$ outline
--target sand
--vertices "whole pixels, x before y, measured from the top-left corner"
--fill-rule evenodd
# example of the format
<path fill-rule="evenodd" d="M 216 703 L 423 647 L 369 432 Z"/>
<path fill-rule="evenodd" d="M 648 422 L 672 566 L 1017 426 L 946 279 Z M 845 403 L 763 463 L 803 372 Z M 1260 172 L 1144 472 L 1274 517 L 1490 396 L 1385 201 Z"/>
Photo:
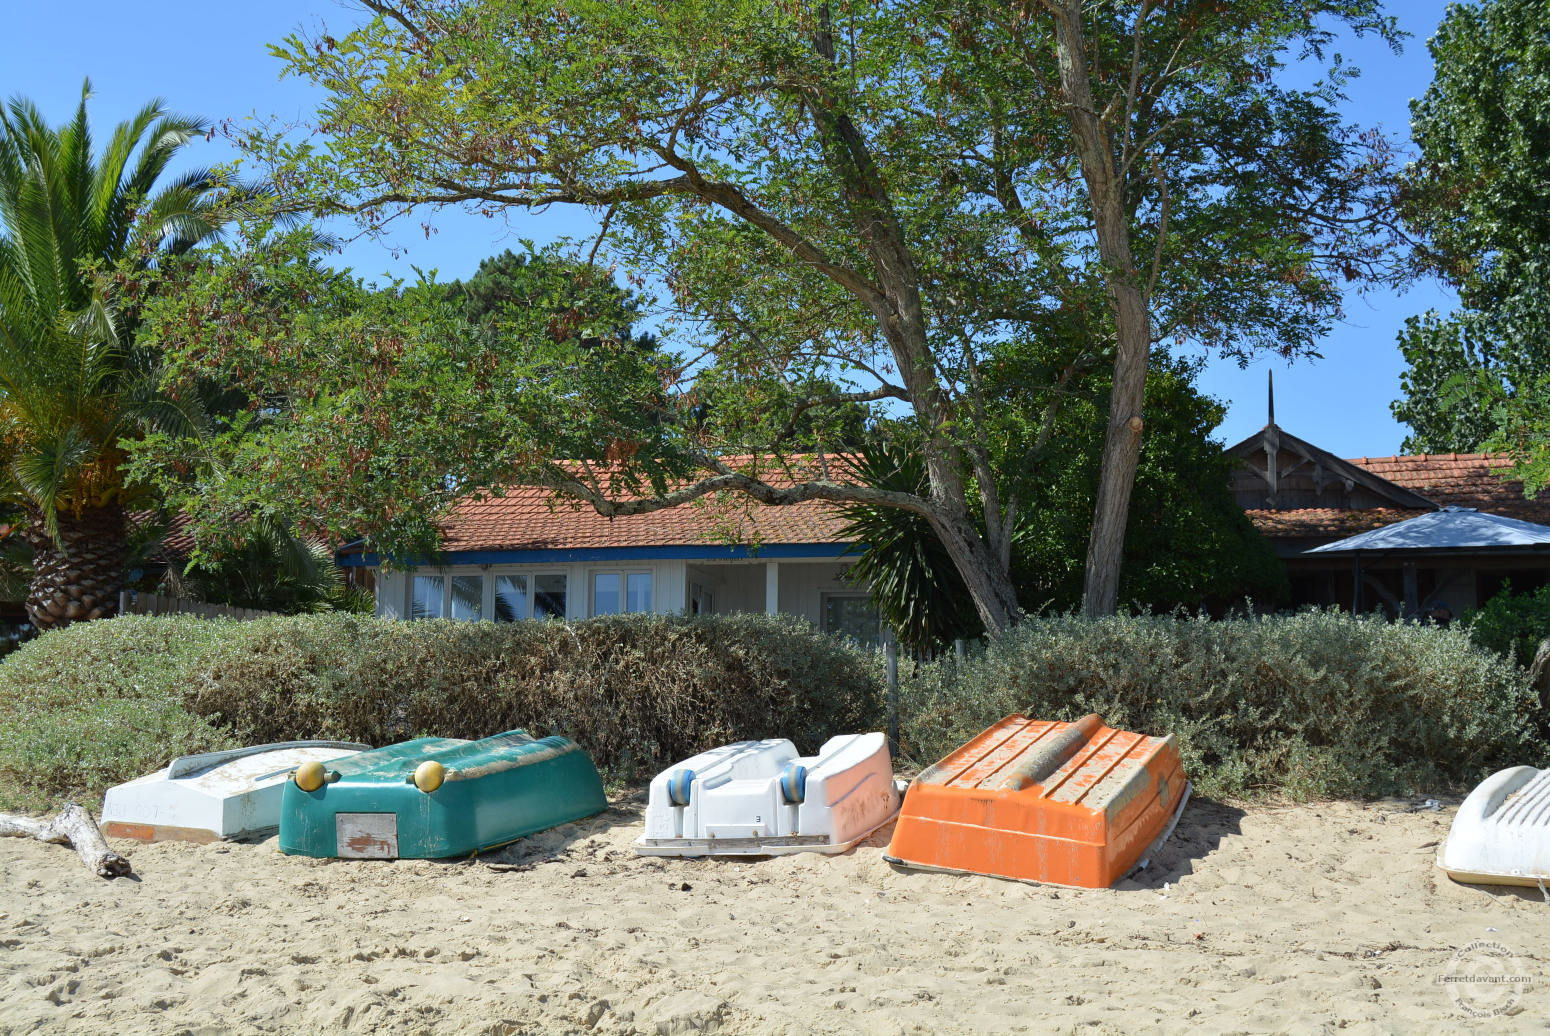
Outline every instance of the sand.
<path fill-rule="evenodd" d="M 636 857 L 640 804 L 633 799 L 592 820 L 535 836 L 477 861 L 316 861 L 279 855 L 274 842 L 210 845 L 113 843 L 132 856 L 138 879 L 107 881 L 89 875 L 67 848 L 0 839 L 0 1032 L 108 1033 L 326 1032 L 457 1033 L 823 1033 L 1243 1031 L 1325 1032 L 1544 1031 L 1550 1012 L 1550 908 L 1537 891 L 1455 885 L 1433 865 L 1453 812 L 1405 812 L 1406 802 L 1238 807 L 1196 799 L 1151 869 L 1109 891 L 1075 891 L 981 878 L 896 871 L 881 856 L 890 828 L 847 855 L 709 862 Z M 1506 1007 L 1510 1013 L 1479 1018 L 1463 1010 L 1443 976 L 1461 949 L 1482 940 L 1507 948 L 1511 964 L 1534 983 L 1506 1001 L 1465 1003 L 1478 1011 Z"/>

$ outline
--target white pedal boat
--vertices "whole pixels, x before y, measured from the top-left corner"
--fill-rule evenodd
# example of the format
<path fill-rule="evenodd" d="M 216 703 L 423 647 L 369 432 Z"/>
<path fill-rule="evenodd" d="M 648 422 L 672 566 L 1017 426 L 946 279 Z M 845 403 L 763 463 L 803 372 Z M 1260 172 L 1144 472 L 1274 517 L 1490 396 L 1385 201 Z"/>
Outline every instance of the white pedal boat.
<path fill-rule="evenodd" d="M 659 856 L 780 855 L 806 851 L 842 853 L 896 816 L 902 796 L 893 778 L 891 759 L 883 733 L 831 737 L 814 757 L 801 757 L 790 740 L 774 739 L 741 742 L 706 751 L 662 772 L 651 782 L 644 835 L 635 842 L 638 854 Z"/>
<path fill-rule="evenodd" d="M 150 841 L 175 840 L 201 842 L 240 838 L 271 832 L 279 827 L 282 795 L 287 778 L 300 764 L 311 761 L 326 762 L 366 750 L 371 746 L 353 743 L 315 740 L 263 745 L 175 758 L 166 768 L 109 789 L 105 795 L 100 819 L 103 832 L 109 836 Z"/>
<path fill-rule="evenodd" d="M 1478 785 L 1462 803 L 1436 861 L 1456 881 L 1477 884 L 1537 885 L 1550 880 L 1550 771 L 1523 765 L 1500 771 Z"/>

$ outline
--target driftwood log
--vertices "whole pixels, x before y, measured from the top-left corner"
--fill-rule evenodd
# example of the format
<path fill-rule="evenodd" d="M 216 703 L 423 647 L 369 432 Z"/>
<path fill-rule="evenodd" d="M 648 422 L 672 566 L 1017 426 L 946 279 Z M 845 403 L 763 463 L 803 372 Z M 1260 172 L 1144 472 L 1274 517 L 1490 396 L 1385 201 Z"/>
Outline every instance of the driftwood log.
<path fill-rule="evenodd" d="M 0 836 L 30 837 L 43 842 L 69 845 L 75 848 L 84 864 L 101 877 L 108 878 L 131 875 L 133 869 L 128 859 L 110 850 L 96 823 L 89 812 L 77 804 L 69 803 L 51 818 L 38 819 L 0 813 Z"/>

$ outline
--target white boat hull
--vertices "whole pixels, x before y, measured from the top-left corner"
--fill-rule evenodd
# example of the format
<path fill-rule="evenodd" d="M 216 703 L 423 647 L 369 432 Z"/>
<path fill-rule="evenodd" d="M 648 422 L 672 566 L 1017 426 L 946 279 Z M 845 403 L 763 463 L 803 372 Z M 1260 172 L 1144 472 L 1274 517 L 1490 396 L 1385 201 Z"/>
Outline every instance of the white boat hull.
<path fill-rule="evenodd" d="M 279 827 L 282 794 L 286 779 L 300 764 L 310 761 L 326 762 L 365 750 L 370 746 L 345 742 L 303 741 L 252 747 L 176 758 L 165 768 L 106 791 L 100 822 L 105 835 L 148 841 L 176 840 L 200 842 L 242 838 L 271 832 Z"/>
<path fill-rule="evenodd" d="M 1436 861 L 1454 880 L 1467 883 L 1537 885 L 1550 880 L 1550 771 L 1523 766 L 1500 771 L 1477 786 L 1462 803 Z"/>
<path fill-rule="evenodd" d="M 894 780 L 885 735 L 871 733 L 831 738 L 814 757 L 801 757 L 791 742 L 783 739 L 741 742 L 704 752 L 658 774 L 650 788 L 645 832 L 635 845 L 641 855 L 675 856 L 737 855 L 759 856 L 809 852 L 837 853 L 847 850 L 893 818 L 900 808 L 901 791 Z"/>

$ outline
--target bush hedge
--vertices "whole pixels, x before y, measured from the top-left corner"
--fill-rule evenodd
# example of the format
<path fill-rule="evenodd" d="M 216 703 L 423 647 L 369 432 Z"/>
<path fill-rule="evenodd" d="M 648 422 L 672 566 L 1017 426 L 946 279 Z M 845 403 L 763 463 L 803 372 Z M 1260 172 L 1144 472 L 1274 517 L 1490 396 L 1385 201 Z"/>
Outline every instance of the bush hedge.
<path fill-rule="evenodd" d="M 226 745 L 321 737 L 383 745 L 425 733 L 473 739 L 513 728 L 570 735 L 586 747 L 600 766 L 624 777 L 639 776 L 719 742 L 778 734 L 811 751 L 832 733 L 881 726 L 880 685 L 874 660 L 788 616 L 738 615 L 691 618 L 649 615 L 616 616 L 575 622 L 465 623 L 447 620 L 407 623 L 339 613 L 236 622 L 128 616 L 46 634 L 0 665 L 0 800 L 31 807 L 68 795 L 95 798 L 105 787 L 161 765 L 171 756 Z"/>
<path fill-rule="evenodd" d="M 185 617 L 134 617 L 77 624 L 30 641 L 0 661 L 0 808 L 41 809 L 64 797 L 91 803 L 108 786 L 160 767 L 171 757 L 234 745 L 230 736 L 186 707 L 178 691 L 186 686 L 193 659 L 217 645 L 232 624 Z"/>
<path fill-rule="evenodd" d="M 708 746 L 743 738 L 787 735 L 809 752 L 831 733 L 883 726 L 879 658 L 820 635 L 799 619 L 745 615 L 694 618 L 636 615 L 563 623 L 400 622 L 331 613 L 238 623 L 189 617 L 124 617 L 47 634 L 0 662 L 0 808 L 43 808 L 67 796 L 91 802 L 108 786 L 162 766 L 170 757 L 234 744 L 321 737 L 385 744 L 426 733 L 473 738 L 516 727 L 574 737 L 615 777 L 637 778 Z M 1165 616 L 1033 619 L 962 662 L 944 658 L 902 681 L 900 715 L 904 762 L 932 763 L 1005 714 L 1016 712 L 1068 720 L 1094 710 L 1115 726 L 1177 737 L 1189 772 L 1201 792 L 1221 796 L 1358 797 L 1461 789 L 1500 766 L 1548 763 L 1532 720 L 1537 703 L 1521 668 L 1472 644 L 1468 632 L 1311 611 L 1300 615 L 1219 621 Z"/>
<path fill-rule="evenodd" d="M 1546 765 L 1546 746 L 1533 731 L 1536 699 L 1519 667 L 1472 644 L 1467 631 L 1310 610 L 1301 614 L 1225 620 L 1146 615 L 1091 620 L 1070 616 L 1033 619 L 961 664 L 949 658 L 925 667 L 900 687 L 904 755 L 921 765 L 935 761 L 988 725 L 1011 712 L 1068 720 L 1096 711 L 1115 727 L 1177 737 L 1187 772 L 1201 792 L 1224 797 L 1279 793 L 1298 798 L 1402 794 L 1461 789 L 1501 766 L 1523 764 Z"/>
<path fill-rule="evenodd" d="M 1509 658 L 1526 668 L 1532 663 L 1540 643 L 1550 636 L 1550 584 L 1526 593 L 1514 593 L 1509 585 L 1479 608 L 1466 612 L 1462 620 L 1475 642 Z"/>

